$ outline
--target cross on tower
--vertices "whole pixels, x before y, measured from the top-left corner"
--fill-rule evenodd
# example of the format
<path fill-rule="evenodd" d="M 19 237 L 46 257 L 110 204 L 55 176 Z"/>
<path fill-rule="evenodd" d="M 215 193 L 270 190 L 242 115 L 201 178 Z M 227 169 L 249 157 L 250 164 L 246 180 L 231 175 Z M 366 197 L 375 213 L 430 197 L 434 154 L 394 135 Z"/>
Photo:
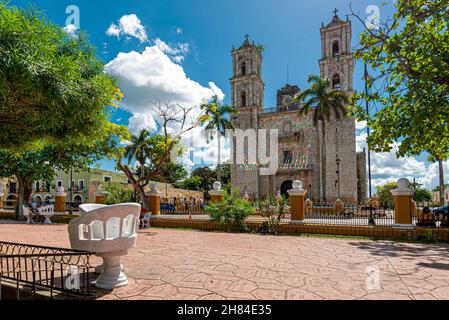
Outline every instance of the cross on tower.
<path fill-rule="evenodd" d="M 249 35 L 247 34 L 245 34 L 245 41 L 249 41 Z"/>
<path fill-rule="evenodd" d="M 333 12 L 335 16 L 336 16 L 339 11 L 336 7 Z"/>

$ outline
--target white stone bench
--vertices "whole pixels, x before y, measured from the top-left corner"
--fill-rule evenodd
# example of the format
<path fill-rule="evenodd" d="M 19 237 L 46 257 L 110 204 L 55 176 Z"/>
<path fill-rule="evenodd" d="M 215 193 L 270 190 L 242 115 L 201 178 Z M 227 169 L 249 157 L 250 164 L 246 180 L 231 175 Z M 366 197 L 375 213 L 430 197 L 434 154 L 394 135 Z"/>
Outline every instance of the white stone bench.
<path fill-rule="evenodd" d="M 54 211 L 54 206 L 52 205 L 47 205 L 49 206 L 44 206 L 37 208 L 37 209 L 39 216 L 43 216 L 45 219 L 43 223 L 46 224 L 52 224 L 51 220 L 50 218 L 55 214 Z"/>
<path fill-rule="evenodd" d="M 50 206 L 45 206 L 37 208 L 37 209 L 39 216 L 43 216 L 45 219 L 43 223 L 46 224 L 52 224 L 50 217 L 51 217 L 55 214 L 54 211 L 54 206 L 52 205 L 48 205 Z M 26 224 L 30 224 L 34 223 L 31 217 L 37 215 L 35 214 L 30 215 L 30 209 L 26 206 L 24 204 L 23 209 L 23 213 L 27 218 Z"/>
<path fill-rule="evenodd" d="M 140 204 L 130 203 L 107 206 L 99 204 L 84 204 L 80 206 L 80 217 L 71 220 L 68 227 L 69 233 L 69 237 L 72 249 L 91 251 L 103 259 L 103 269 L 96 282 L 95 286 L 104 289 L 108 290 L 127 285 L 128 281 L 126 275 L 122 272 L 123 267 L 120 263 L 121 256 L 126 255 L 129 249 L 136 245 L 137 235 L 141 207 Z"/>

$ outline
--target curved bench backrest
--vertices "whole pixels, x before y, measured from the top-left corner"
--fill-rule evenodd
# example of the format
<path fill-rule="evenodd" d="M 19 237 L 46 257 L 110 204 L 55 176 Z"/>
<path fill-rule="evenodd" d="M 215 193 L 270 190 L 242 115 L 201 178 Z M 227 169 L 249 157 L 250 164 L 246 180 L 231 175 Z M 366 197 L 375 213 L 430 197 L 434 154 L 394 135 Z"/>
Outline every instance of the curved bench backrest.
<path fill-rule="evenodd" d="M 85 205 L 79 206 L 83 213 L 79 218 L 71 220 L 69 224 L 69 237 L 73 249 L 85 249 L 94 247 L 98 249 L 92 251 L 104 250 L 108 250 L 108 244 L 115 240 L 114 248 L 123 246 L 122 250 L 127 249 L 126 246 L 132 246 L 135 241 L 139 224 L 139 219 L 141 208 L 140 204 L 131 203 L 127 204 L 121 204 L 108 206 L 106 205 Z M 130 241 L 126 242 L 123 240 L 134 238 Z"/>

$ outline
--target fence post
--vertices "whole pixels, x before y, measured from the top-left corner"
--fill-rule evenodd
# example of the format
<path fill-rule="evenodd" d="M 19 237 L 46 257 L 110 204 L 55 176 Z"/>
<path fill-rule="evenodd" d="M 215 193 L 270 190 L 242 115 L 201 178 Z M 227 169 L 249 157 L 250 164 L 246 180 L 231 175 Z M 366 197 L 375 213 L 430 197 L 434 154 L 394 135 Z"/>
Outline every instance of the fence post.
<path fill-rule="evenodd" d="M 290 197 L 291 207 L 291 223 L 304 223 L 305 217 L 305 197 L 307 190 L 302 189 L 302 181 L 296 180 L 292 183 L 293 189 L 288 191 Z"/>
<path fill-rule="evenodd" d="M 64 187 L 60 186 L 59 188 L 58 186 L 57 192 L 55 196 L 55 213 L 65 214 L 66 210 L 66 198 L 67 194 L 68 193 L 64 192 Z"/>
<path fill-rule="evenodd" d="M 221 183 L 217 181 L 215 183 L 214 181 L 213 188 L 214 190 L 209 192 L 209 193 L 211 196 L 211 201 L 212 203 L 216 203 L 220 202 L 224 200 L 224 191 L 221 190 Z"/>
<path fill-rule="evenodd" d="M 408 179 L 404 178 L 398 180 L 397 184 L 398 188 L 390 191 L 394 195 L 395 218 L 395 223 L 392 227 L 401 228 L 408 228 L 413 227 L 412 214 L 413 205 L 412 202 L 412 197 L 414 193 L 414 190 L 410 188 L 410 183 Z"/>

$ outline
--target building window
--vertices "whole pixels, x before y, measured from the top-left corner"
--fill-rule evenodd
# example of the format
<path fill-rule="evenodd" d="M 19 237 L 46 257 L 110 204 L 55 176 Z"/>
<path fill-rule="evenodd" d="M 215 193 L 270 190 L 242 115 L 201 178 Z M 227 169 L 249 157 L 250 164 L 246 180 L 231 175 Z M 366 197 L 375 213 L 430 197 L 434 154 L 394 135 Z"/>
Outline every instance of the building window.
<path fill-rule="evenodd" d="M 38 192 L 40 191 L 40 183 L 41 182 L 37 181 L 35 183 L 35 191 Z"/>
<path fill-rule="evenodd" d="M 293 154 L 292 150 L 283 150 L 283 164 L 288 164 L 292 163 L 293 158 Z"/>
<path fill-rule="evenodd" d="M 58 188 L 63 186 L 63 181 L 62 180 L 58 180 L 57 182 L 57 186 Z"/>
<path fill-rule="evenodd" d="M 78 182 L 78 187 L 79 191 L 85 190 L 84 189 L 84 181 L 83 179 L 79 179 Z"/>
<path fill-rule="evenodd" d="M 247 62 L 243 62 L 241 65 L 241 74 L 242 76 L 246 75 L 247 68 L 246 63 Z"/>
<path fill-rule="evenodd" d="M 335 90 L 340 90 L 341 88 L 341 83 L 340 76 L 339 74 L 335 74 L 332 78 L 332 88 Z"/>
<path fill-rule="evenodd" d="M 340 55 L 340 48 L 339 43 L 338 41 L 334 41 L 332 47 L 333 56 L 335 57 Z"/>
<path fill-rule="evenodd" d="M 247 98 L 246 93 L 244 90 L 241 94 L 241 103 L 242 107 L 246 107 L 247 105 Z"/>
<path fill-rule="evenodd" d="M 104 176 L 103 178 L 104 182 L 111 182 L 112 181 L 112 177 L 110 176 Z"/>

